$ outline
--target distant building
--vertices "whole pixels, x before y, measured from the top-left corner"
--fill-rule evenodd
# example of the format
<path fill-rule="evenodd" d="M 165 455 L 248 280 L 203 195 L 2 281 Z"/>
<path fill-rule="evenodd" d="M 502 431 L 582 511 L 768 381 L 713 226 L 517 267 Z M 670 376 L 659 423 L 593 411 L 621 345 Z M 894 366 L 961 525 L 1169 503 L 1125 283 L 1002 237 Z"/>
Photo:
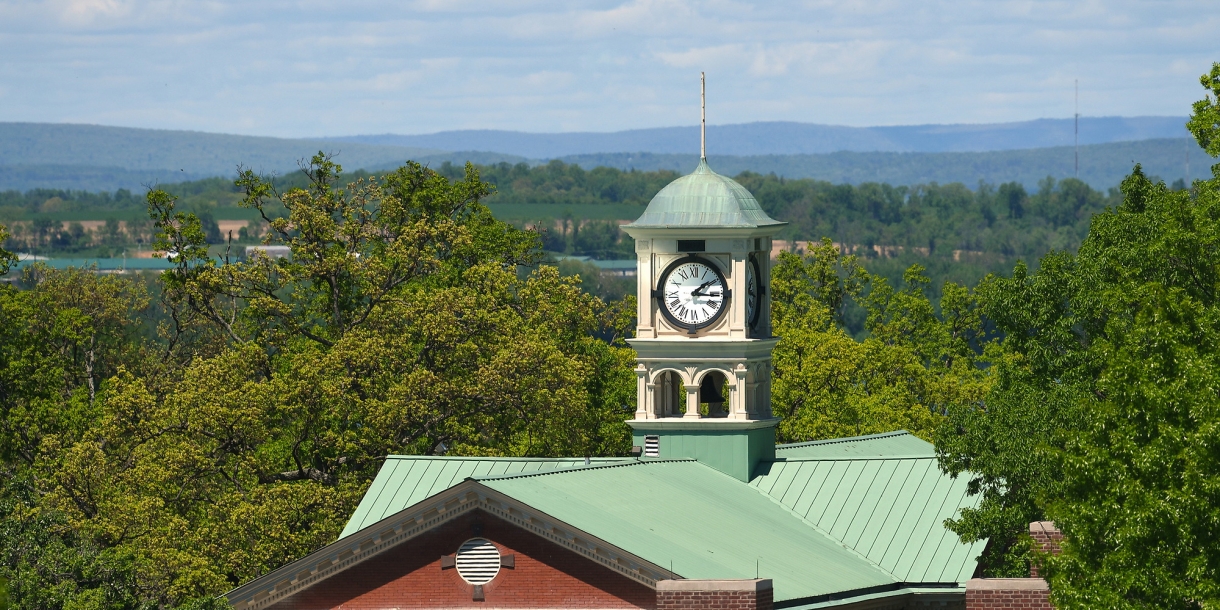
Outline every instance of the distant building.
<path fill-rule="evenodd" d="M 245 258 L 248 260 L 252 259 L 257 255 L 263 255 L 272 259 L 291 258 L 291 247 L 282 245 L 255 245 L 245 247 Z"/>

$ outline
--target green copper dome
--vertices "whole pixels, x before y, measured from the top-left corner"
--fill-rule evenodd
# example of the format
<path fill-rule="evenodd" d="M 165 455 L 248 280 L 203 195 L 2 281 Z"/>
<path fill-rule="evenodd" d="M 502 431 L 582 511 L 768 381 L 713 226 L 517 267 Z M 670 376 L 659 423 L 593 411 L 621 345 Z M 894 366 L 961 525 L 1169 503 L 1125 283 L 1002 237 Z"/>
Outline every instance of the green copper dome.
<path fill-rule="evenodd" d="M 754 228 L 787 224 L 771 218 L 765 213 L 753 195 L 745 188 L 733 180 L 712 171 L 705 160 L 701 160 L 695 171 L 674 181 L 662 189 L 650 202 L 642 216 L 626 227 L 631 228 L 693 228 L 697 227 L 736 228 Z"/>

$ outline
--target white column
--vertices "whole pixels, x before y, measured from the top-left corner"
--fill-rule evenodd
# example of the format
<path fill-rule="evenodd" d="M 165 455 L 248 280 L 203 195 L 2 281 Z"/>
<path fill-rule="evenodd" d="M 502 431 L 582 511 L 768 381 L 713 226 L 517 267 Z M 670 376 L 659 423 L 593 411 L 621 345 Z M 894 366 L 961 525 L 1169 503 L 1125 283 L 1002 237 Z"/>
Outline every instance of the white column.
<path fill-rule="evenodd" d="M 653 318 L 654 301 L 651 297 L 651 293 L 655 280 L 653 276 L 653 257 L 650 239 L 641 239 L 636 242 L 637 260 L 637 337 L 644 338 L 656 338 L 656 322 Z"/>
<path fill-rule="evenodd" d="M 653 389 L 653 384 L 648 383 L 648 368 L 640 362 L 635 369 L 637 377 L 637 409 L 635 415 L 635 419 L 640 420 L 653 418 L 652 414 L 654 411 L 652 403 Z"/>
<path fill-rule="evenodd" d="M 729 283 L 733 292 L 730 307 L 730 317 L 729 334 L 731 338 L 746 338 L 747 321 L 745 311 L 745 305 L 747 297 L 745 271 L 748 254 L 735 248 L 731 255 Z M 734 246 L 740 241 L 744 247 L 744 240 L 734 240 Z"/>
<path fill-rule="evenodd" d="M 748 397 L 747 370 L 744 364 L 738 363 L 733 370 L 734 375 L 733 390 L 731 397 L 731 403 L 730 418 L 735 419 L 749 419 L 748 404 Z"/>
<path fill-rule="evenodd" d="M 684 385 L 686 392 L 686 412 L 683 418 L 700 418 L 699 407 L 700 407 L 699 398 L 699 385 Z"/>

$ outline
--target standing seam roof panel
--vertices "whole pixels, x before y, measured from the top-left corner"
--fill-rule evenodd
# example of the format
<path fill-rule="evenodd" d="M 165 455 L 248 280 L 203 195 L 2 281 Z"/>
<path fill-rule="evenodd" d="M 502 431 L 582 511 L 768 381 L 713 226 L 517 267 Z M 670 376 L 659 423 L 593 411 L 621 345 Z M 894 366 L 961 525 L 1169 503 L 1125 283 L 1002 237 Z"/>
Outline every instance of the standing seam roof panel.
<path fill-rule="evenodd" d="M 918 483 L 911 498 L 908 510 L 904 512 L 894 536 L 882 556 L 881 565 L 897 575 L 898 565 L 912 539 L 915 530 L 919 522 L 918 516 L 924 513 L 934 490 L 935 484 L 929 484 L 926 478 L 921 478 Z"/>
<path fill-rule="evenodd" d="M 812 482 L 819 479 L 819 473 L 831 469 L 831 463 L 818 461 L 798 463 L 798 474 L 802 475 L 805 480 L 799 495 L 792 503 L 792 510 L 802 516 L 808 518 L 812 505 L 817 496 L 819 487 Z M 803 476 L 807 470 L 809 476 Z"/>
<path fill-rule="evenodd" d="M 851 494 L 857 487 L 866 470 L 868 463 L 854 462 L 847 462 L 847 470 L 831 498 L 826 510 L 816 523 L 819 527 L 829 532 L 837 538 L 841 539 L 841 533 L 837 536 L 831 529 L 838 525 L 838 520 L 851 498 Z M 844 493 L 838 493 L 839 489 L 844 489 Z"/>
<path fill-rule="evenodd" d="M 784 468 L 779 471 L 779 476 L 775 477 L 775 482 L 768 494 L 777 498 L 782 502 L 795 478 L 796 473 L 799 469 Z"/>
<path fill-rule="evenodd" d="M 877 460 L 865 462 L 861 472 L 860 477 L 845 498 L 845 503 L 840 513 L 835 519 L 832 527 L 826 528 L 833 535 L 854 548 L 854 545 L 847 541 L 851 537 L 853 530 L 852 526 L 861 510 L 865 507 L 867 496 L 871 491 L 883 471 L 887 461 Z"/>
<path fill-rule="evenodd" d="M 893 534 L 898 528 L 899 519 L 898 515 L 902 515 L 906 508 L 910 508 L 910 498 L 919 486 L 922 477 L 915 477 L 916 467 L 920 465 L 920 460 L 903 460 L 904 468 L 897 468 L 893 475 L 902 477 L 902 483 L 894 493 L 892 498 L 882 516 L 881 522 L 876 525 L 876 536 L 872 537 L 863 553 L 871 558 L 875 556 L 879 559 L 885 555 L 885 548 L 880 549 L 880 553 L 874 554 L 874 549 L 879 541 L 887 546 L 893 541 Z"/>
<path fill-rule="evenodd" d="M 925 556 L 925 547 L 935 528 L 943 532 L 943 525 L 940 523 L 924 524 L 912 531 L 911 539 L 895 566 L 894 574 L 904 580 L 909 580 L 912 571 L 915 571 L 920 564 L 920 559 Z M 935 513 L 939 513 L 947 499 L 947 489 L 952 482 L 946 477 L 937 477 L 924 512 L 929 508 Z M 921 577 L 923 570 L 918 570 Z"/>
<path fill-rule="evenodd" d="M 833 500 L 835 493 L 849 473 L 851 462 L 837 462 L 832 463 L 826 479 L 816 490 L 815 501 L 811 504 L 810 511 L 807 515 L 808 519 L 815 524 L 820 524 L 829 506 Z"/>
<path fill-rule="evenodd" d="M 956 514 L 960 508 L 978 502 L 966 496 L 966 482 L 948 477 L 940 472 L 934 456 L 923 457 L 793 458 L 778 460 L 751 483 L 757 491 L 768 495 L 829 535 L 904 581 L 948 582 L 959 583 L 962 574 L 970 575 L 979 544 L 962 544 L 954 533 L 944 528 L 943 520 Z"/>
<path fill-rule="evenodd" d="M 861 495 L 861 500 L 846 528 L 843 541 L 853 548 L 859 549 L 861 539 L 869 535 L 871 531 L 868 527 L 877 511 L 879 505 L 888 490 L 894 474 L 901 462 L 896 460 L 877 460 L 878 468 L 872 482 Z"/>
<path fill-rule="evenodd" d="M 948 536 L 942 536 L 935 550 L 932 554 L 922 577 L 923 581 L 941 581 L 946 576 L 945 572 L 951 569 L 950 559 L 958 548 L 968 546 L 960 544 L 960 540 L 955 537 L 951 540 Z M 966 490 L 964 486 L 952 485 L 950 493 L 946 495 L 946 501 L 951 506 L 960 506 L 966 495 Z M 956 577 L 958 572 L 954 569 L 951 577 Z M 937 566 L 941 566 L 941 569 L 933 569 Z M 952 513 L 956 515 L 958 511 L 956 510 Z"/>

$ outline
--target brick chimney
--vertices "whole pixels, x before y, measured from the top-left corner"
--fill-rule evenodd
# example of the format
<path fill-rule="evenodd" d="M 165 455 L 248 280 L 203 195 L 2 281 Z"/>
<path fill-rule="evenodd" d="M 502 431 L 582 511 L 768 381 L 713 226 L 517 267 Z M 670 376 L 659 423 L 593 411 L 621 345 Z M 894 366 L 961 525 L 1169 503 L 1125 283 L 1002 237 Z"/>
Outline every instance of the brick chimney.
<path fill-rule="evenodd" d="M 1054 555 L 1059 555 L 1061 548 L 1062 534 L 1052 521 L 1038 521 L 1029 523 L 1029 533 L 1040 551 Z M 1034 562 L 1031 566 L 1031 578 L 1039 578 L 1039 566 Z"/>
<path fill-rule="evenodd" d="M 1049 597 L 1049 588 L 1047 582 L 1038 576 L 1038 567 L 1036 563 L 1031 565 L 1031 578 L 1014 578 L 972 579 L 966 583 L 966 610 L 995 610 L 1008 609 L 1053 610 Z M 1059 553 L 1061 549 L 1062 534 L 1050 520 L 1029 523 L 1029 533 L 1042 552 L 1054 555 Z"/>

